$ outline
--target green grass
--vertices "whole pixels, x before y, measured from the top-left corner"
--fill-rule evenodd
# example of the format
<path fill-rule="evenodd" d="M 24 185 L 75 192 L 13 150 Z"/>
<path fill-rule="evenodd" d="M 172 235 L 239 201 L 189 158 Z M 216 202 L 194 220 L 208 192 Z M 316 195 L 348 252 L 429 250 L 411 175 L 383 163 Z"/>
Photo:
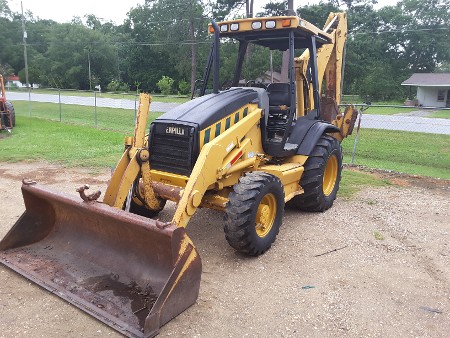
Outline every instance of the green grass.
<path fill-rule="evenodd" d="M 389 181 L 384 179 L 379 178 L 369 173 L 362 172 L 345 169 L 342 172 L 342 177 L 341 182 L 339 188 L 339 197 L 350 198 L 360 191 L 365 187 L 371 186 L 380 187 L 386 186 L 390 185 Z"/>
<path fill-rule="evenodd" d="M 40 117 L 44 119 L 28 118 L 28 102 L 15 102 L 17 114 L 17 125 L 12 135 L 7 137 L 4 131 L 0 140 L 1 145 L 0 160 L 16 161 L 28 159 L 40 159 L 60 162 L 71 165 L 79 164 L 85 166 L 111 165 L 118 160 L 117 145 L 120 149 L 124 134 L 131 135 L 134 127 L 134 112 L 130 110 L 107 108 L 97 109 L 97 120 L 99 128 L 114 130 L 119 132 L 108 132 L 94 128 L 94 116 L 93 107 L 89 107 L 70 105 L 63 105 L 63 121 L 73 124 L 85 124 L 85 126 L 63 124 L 49 120 L 59 121 L 59 105 L 49 103 L 33 103 L 33 117 Z M 450 179 L 450 135 L 441 135 L 396 131 L 368 129 L 361 129 L 355 159 L 355 164 L 369 167 L 396 171 L 411 174 Z M 343 141 L 345 163 L 350 163 L 355 135 Z M 107 143 L 115 134 L 119 142 Z M 152 113 L 149 122 L 160 114 Z M 344 175 L 359 175 L 354 173 L 350 174 L 344 171 Z M 104 143 L 109 144 L 110 148 L 103 147 Z M 351 185 L 348 189 L 352 190 Z"/>
<path fill-rule="evenodd" d="M 426 117 L 437 118 L 441 118 L 450 119 L 450 110 L 438 110 L 430 113 L 431 114 Z"/>
<path fill-rule="evenodd" d="M 375 239 L 378 240 L 384 240 L 384 236 L 383 235 L 380 231 L 376 230 L 373 233 Z"/>
<path fill-rule="evenodd" d="M 2 150 L 0 153 L 0 161 L 10 161 L 14 162 L 28 160 L 43 160 L 53 163 L 58 163 L 69 166 L 86 167 L 108 167 L 115 166 L 120 157 L 123 150 L 123 144 L 125 133 L 100 130 L 92 127 L 73 125 L 68 125 L 42 119 L 19 116 L 16 119 L 16 126 L 11 134 L 2 133 L 4 137 L 0 139 L 0 146 Z"/>
<path fill-rule="evenodd" d="M 14 162 L 28 160 L 43 160 L 53 163 L 59 163 L 67 166 L 96 167 L 110 167 L 116 165 L 122 153 L 123 147 L 123 139 L 127 134 L 123 132 L 106 131 L 87 126 L 72 125 L 31 117 L 18 116 L 15 127 L 12 134 L 2 133 L 4 137 L 0 139 L 1 150 L 0 155 L 0 161 L 10 161 Z M 389 184 L 387 180 L 380 179 L 371 174 L 347 170 L 343 171 L 339 195 L 348 198 L 352 196 L 366 186 L 384 186 Z"/>
<path fill-rule="evenodd" d="M 164 96 L 156 94 L 151 94 L 152 98 L 152 101 L 159 102 L 178 103 L 184 103 L 191 100 L 190 97 L 182 96 L 174 96 L 170 95 L 168 96 Z"/>
<path fill-rule="evenodd" d="M 372 168 L 386 169 L 411 174 L 450 179 L 450 135 L 443 135 L 397 131 L 366 129 L 361 129 L 355 157 L 355 164 L 362 165 Z M 349 163 L 351 159 L 355 135 L 352 135 L 342 143 L 344 151 L 344 161 Z"/>
<path fill-rule="evenodd" d="M 392 115 L 399 114 L 403 113 L 403 114 L 412 112 L 418 110 L 418 108 L 413 107 L 409 108 L 405 108 L 387 107 L 374 107 L 372 106 L 367 109 L 364 113 L 365 114 L 387 115 Z"/>
<path fill-rule="evenodd" d="M 341 100 L 343 104 L 360 104 L 364 103 L 365 100 L 361 98 L 357 95 L 343 95 Z M 403 105 L 405 101 L 399 100 L 391 100 L 389 101 L 371 101 L 372 104 L 377 105 Z"/>
<path fill-rule="evenodd" d="M 62 122 L 67 123 L 91 126 L 97 126 L 98 128 L 130 132 L 134 131 L 135 114 L 134 110 L 115 108 L 92 107 L 86 106 L 63 104 L 61 106 L 61 115 L 59 104 L 53 103 L 31 102 L 31 113 L 32 117 L 37 117 L 50 120 L 60 121 L 60 116 Z M 29 116 L 29 110 L 30 104 L 26 101 L 14 101 L 13 103 L 17 116 Z M 157 117 L 162 114 L 158 112 L 151 112 L 149 116 L 149 123 Z"/>
<path fill-rule="evenodd" d="M 151 94 L 153 101 L 158 102 L 168 102 L 183 103 L 189 101 L 190 97 L 186 96 L 182 96 L 172 95 L 166 96 L 159 94 Z M 134 92 L 124 93 L 111 93 L 113 92 L 99 93 L 97 92 L 95 95 L 99 98 L 126 99 L 133 100 L 137 99 L 138 95 Z M 73 96 L 90 97 L 94 97 L 94 96 L 94 92 L 90 91 L 70 90 L 60 90 L 61 96 Z M 32 92 L 36 94 L 45 94 L 58 95 L 59 91 L 56 89 L 33 89 Z M 25 90 L 21 89 L 11 89 L 7 91 L 26 92 Z"/>
<path fill-rule="evenodd" d="M 365 114 L 386 115 L 404 114 L 420 110 L 422 110 L 428 114 L 423 117 L 438 118 L 443 118 L 450 119 L 450 110 L 435 110 L 435 111 L 428 109 L 429 110 L 424 110 L 418 107 L 405 108 L 387 107 L 374 107 L 372 106 L 364 112 Z"/>

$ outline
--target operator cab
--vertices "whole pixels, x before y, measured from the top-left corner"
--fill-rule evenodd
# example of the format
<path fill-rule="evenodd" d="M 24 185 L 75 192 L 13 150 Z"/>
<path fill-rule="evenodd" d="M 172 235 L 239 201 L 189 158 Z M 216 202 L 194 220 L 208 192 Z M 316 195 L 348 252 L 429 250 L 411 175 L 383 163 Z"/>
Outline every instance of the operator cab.
<path fill-rule="evenodd" d="M 317 57 L 316 50 L 323 45 L 332 43 L 332 36 L 306 21 L 295 16 L 283 16 L 281 17 L 251 18 L 217 23 L 213 21 L 209 26 L 209 32 L 214 34 L 214 39 L 203 79 L 197 82 L 201 84 L 199 91 L 199 96 L 204 95 L 211 70 L 213 67 L 213 93 L 219 93 L 219 50 L 220 38 L 231 38 L 239 41 L 239 47 L 231 90 L 238 87 L 244 59 L 249 43 L 259 45 L 274 50 L 289 51 L 289 63 L 288 82 L 282 83 L 271 83 L 264 89 L 253 81 L 248 81 L 247 86 L 258 92 L 259 104 L 260 108 L 264 109 L 265 116 L 262 120 L 262 131 L 264 150 L 269 154 L 276 157 L 281 157 L 296 154 L 305 132 L 320 118 L 320 98 L 318 78 Z M 303 102 L 297 103 L 302 106 L 300 115 L 297 111 L 295 66 L 294 56 L 297 49 L 308 49 L 310 54 L 307 72 L 307 78 L 304 84 Z M 313 102 L 309 103 L 307 99 L 312 96 Z M 310 112 L 307 107 L 315 107 Z"/>

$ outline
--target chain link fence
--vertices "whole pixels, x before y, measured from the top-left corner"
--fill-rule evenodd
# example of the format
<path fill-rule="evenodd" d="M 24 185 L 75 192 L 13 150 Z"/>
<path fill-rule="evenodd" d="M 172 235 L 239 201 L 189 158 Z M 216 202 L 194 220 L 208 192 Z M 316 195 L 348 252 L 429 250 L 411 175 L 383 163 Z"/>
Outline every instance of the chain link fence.
<path fill-rule="evenodd" d="M 361 105 L 356 105 L 359 110 L 358 118 L 352 135 L 343 141 L 344 157 L 344 162 L 353 165 L 361 165 L 366 167 L 450 179 L 450 109 L 446 108 L 420 107 L 412 107 L 400 105 Z"/>
<path fill-rule="evenodd" d="M 370 105 L 356 104 L 359 113 L 352 136 L 343 141 L 344 161 L 346 163 L 396 171 L 406 171 L 426 175 L 431 170 L 448 170 L 450 179 L 450 108 L 414 107 L 400 105 L 374 104 Z M 92 126 L 98 128 L 133 133 L 139 97 L 136 93 L 104 93 L 89 91 L 71 91 L 55 89 L 35 89 L 8 91 L 8 100 L 13 102 L 17 116 L 29 116 L 67 123 Z M 161 114 L 188 100 L 188 98 L 154 96 L 150 109 L 149 122 Z M 348 95 L 344 100 L 349 101 Z M 440 172 L 437 177 L 442 177 Z"/>
<path fill-rule="evenodd" d="M 105 93 L 94 91 L 76 91 L 56 89 L 45 89 L 41 90 L 31 89 L 26 89 L 22 90 L 8 91 L 8 100 L 13 102 L 17 116 L 24 116 L 41 118 L 54 121 L 91 126 L 98 128 L 111 130 L 131 132 L 133 130 L 139 102 L 139 95 L 135 93 Z M 149 119 L 151 121 L 162 113 L 167 111 L 179 105 L 173 102 L 159 102 L 155 100 L 151 105 Z M 176 100 L 181 100 L 178 98 L 162 97 L 165 101 Z"/>

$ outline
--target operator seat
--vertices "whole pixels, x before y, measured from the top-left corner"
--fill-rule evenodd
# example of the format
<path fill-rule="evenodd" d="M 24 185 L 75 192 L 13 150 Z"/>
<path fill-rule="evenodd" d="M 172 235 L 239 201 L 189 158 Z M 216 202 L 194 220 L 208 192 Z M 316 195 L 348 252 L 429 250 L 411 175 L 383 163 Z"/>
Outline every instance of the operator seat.
<path fill-rule="evenodd" d="M 277 135 L 283 135 L 286 129 L 287 122 L 290 110 L 291 99 L 290 90 L 290 85 L 287 83 L 270 83 L 267 88 L 267 93 L 269 97 L 269 115 L 268 119 L 267 130 L 269 138 L 273 138 Z"/>

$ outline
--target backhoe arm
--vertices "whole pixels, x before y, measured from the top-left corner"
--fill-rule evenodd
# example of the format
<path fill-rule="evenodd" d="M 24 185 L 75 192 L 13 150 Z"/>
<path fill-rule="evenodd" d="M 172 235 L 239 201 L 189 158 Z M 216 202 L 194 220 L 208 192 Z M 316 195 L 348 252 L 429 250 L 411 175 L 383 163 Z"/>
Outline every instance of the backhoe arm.
<path fill-rule="evenodd" d="M 324 45 L 317 50 L 318 76 L 319 88 L 321 88 L 324 78 L 326 82 L 326 92 L 325 96 L 333 98 L 336 104 L 340 104 L 341 99 L 342 71 L 344 55 L 344 50 L 347 33 L 347 19 L 345 13 L 330 13 L 328 18 L 324 27 L 324 31 L 332 35 L 332 43 Z M 307 107 L 303 103 L 299 98 L 297 110 L 302 117 L 306 111 L 314 109 L 314 101 L 312 98 L 312 88 L 307 88 L 306 92 L 304 86 L 308 81 L 307 74 L 307 69 L 310 56 L 308 48 L 301 56 L 295 59 L 296 76 L 296 80 L 299 85 L 297 88 L 297 96 L 303 98 L 305 93 L 308 92 Z"/>
<path fill-rule="evenodd" d="M 341 102 L 343 78 L 343 69 L 345 54 L 345 45 L 347 34 L 347 17 L 346 13 L 330 13 L 323 30 L 332 35 L 332 43 L 324 45 L 317 50 L 318 76 L 319 88 L 323 88 L 323 83 L 325 80 L 325 92 L 321 99 L 321 119 L 331 122 L 342 131 L 333 135 L 340 140 L 351 134 L 357 114 L 357 110 L 350 106 L 346 109 L 344 113 L 340 113 L 338 106 Z M 295 68 L 297 87 L 297 108 L 298 116 L 303 116 L 309 111 L 315 108 L 314 104 L 312 87 L 308 83 L 307 69 L 310 56 L 309 50 L 306 50 L 301 56 L 295 59 Z"/>

